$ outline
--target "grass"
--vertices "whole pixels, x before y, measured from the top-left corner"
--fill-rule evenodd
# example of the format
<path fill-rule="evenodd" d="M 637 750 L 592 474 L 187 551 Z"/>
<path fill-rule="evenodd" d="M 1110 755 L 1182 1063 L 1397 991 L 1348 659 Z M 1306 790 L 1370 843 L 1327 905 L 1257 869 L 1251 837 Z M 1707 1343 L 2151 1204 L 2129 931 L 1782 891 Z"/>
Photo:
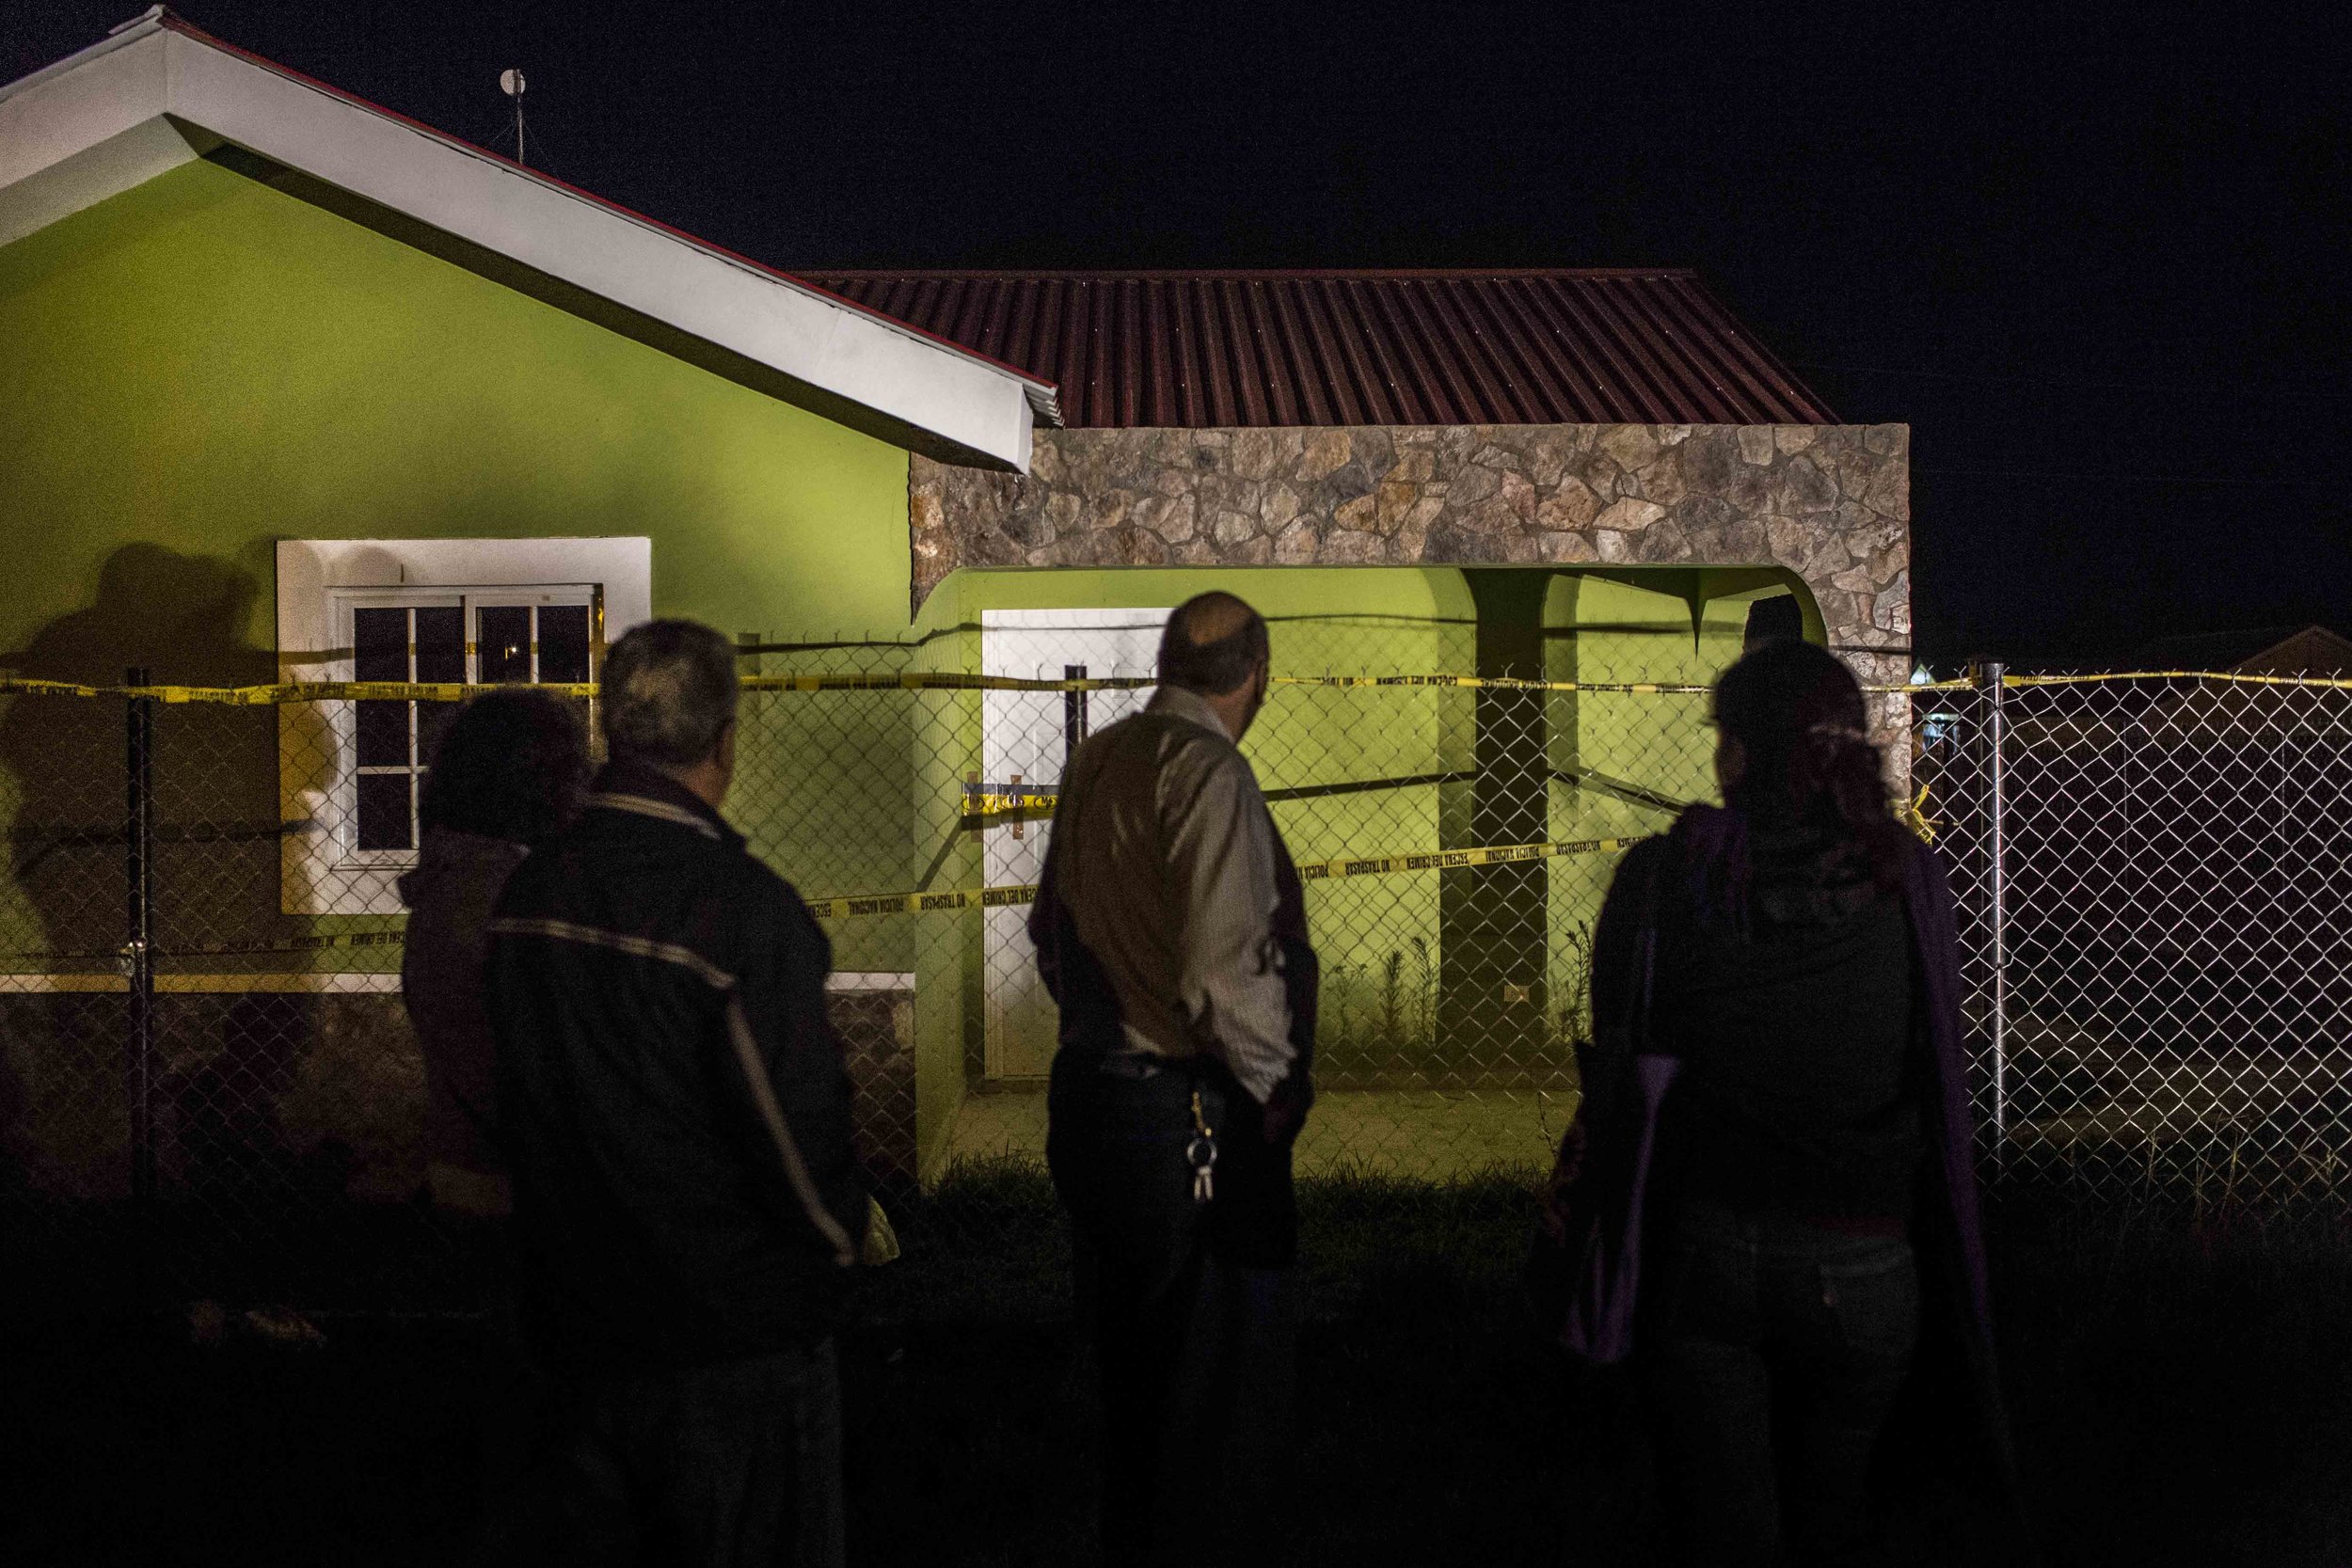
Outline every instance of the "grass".
<path fill-rule="evenodd" d="M 2147 1205 L 1995 1215 L 1995 1306 L 2026 1482 L 2058 1561 L 2332 1564 L 2352 1560 L 2352 1232 L 2340 1211 L 2271 1217 L 2245 1207 Z"/>
<path fill-rule="evenodd" d="M 2242 1209 L 2007 1208 L 1994 1217 L 1996 1299 L 2025 1468 L 2054 1561 L 2331 1564 L 2352 1560 L 2352 1235 L 2332 1214 L 2266 1219 Z M 472 1517 L 473 1347 L 465 1324 L 335 1318 L 310 1348 L 241 1332 L 199 1348 L 175 1323 L 72 1323 L 14 1334 L 0 1359 L 12 1407 L 0 1455 L 18 1504 L 0 1524 L 0 1560 L 402 1563 L 446 1560 Z M 1519 1323 L 1515 1279 L 1532 1208 L 1522 1180 L 1502 1172 L 1440 1187 L 1364 1175 L 1320 1178 L 1301 1190 L 1306 1242 L 1299 1561 L 1613 1563 L 1635 1559 L 1643 1506 L 1628 1415 L 1597 1393 L 1569 1391 Z M 875 1279 L 845 1345 L 854 1560 L 945 1567 L 1083 1561 L 1094 1480 L 1091 1395 L 1066 1321 L 1066 1246 L 1041 1175 L 1018 1164 L 961 1168 L 902 1230 L 906 1257 Z"/>

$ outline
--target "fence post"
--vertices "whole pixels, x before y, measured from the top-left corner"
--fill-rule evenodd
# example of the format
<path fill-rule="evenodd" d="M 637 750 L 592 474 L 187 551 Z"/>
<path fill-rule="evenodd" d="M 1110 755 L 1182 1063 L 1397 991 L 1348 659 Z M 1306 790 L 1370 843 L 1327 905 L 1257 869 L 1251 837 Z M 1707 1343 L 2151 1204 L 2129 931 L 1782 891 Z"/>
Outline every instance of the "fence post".
<path fill-rule="evenodd" d="M 2005 791 L 2006 759 L 2005 663 L 1996 659 L 1979 663 L 1975 677 L 1988 703 L 1989 887 L 1992 982 L 1992 1037 L 1993 1116 L 1996 1158 L 2005 1169 L 2008 1152 L 2007 1130 L 2008 1030 L 2009 1000 L 2006 928 L 2007 875 Z"/>
<path fill-rule="evenodd" d="M 1083 690 L 1064 691 L 1064 725 L 1065 735 L 1064 771 L 1079 746 L 1090 734 L 1089 692 Z M 1067 682 L 1088 679 L 1089 667 L 1083 664 L 1065 664 L 1063 677 Z"/>
<path fill-rule="evenodd" d="M 151 1219 L 155 1193 L 155 1154 L 152 1125 L 154 1050 L 152 934 L 154 807 L 152 786 L 153 699 L 135 696 L 127 700 L 126 796 L 125 800 L 126 889 L 124 967 L 129 991 L 132 1188 L 135 1210 L 144 1225 Z M 150 673 L 145 667 L 128 668 L 124 681 L 131 687 L 146 686 Z"/>

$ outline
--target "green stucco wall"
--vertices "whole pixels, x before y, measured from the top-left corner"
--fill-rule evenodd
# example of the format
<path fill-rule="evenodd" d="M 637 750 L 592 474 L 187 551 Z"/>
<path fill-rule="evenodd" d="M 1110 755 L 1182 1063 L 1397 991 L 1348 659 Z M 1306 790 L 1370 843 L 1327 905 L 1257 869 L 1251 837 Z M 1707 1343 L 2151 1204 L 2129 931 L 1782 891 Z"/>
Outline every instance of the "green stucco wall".
<path fill-rule="evenodd" d="M 1613 784 L 1676 801 L 1710 796 L 1712 736 L 1703 693 L 1543 693 L 1521 705 L 1534 768 L 1504 766 L 1511 709 L 1481 711 L 1473 692 L 1456 689 L 1279 687 L 1246 742 L 1294 855 L 1303 862 L 1482 844 L 1474 788 L 1526 792 L 1531 838 L 1571 840 L 1657 832 L 1672 812 Z M 1493 871 L 1412 872 L 1311 884 L 1310 911 L 1325 967 L 1322 1039 L 1326 1068 L 1339 1081 L 1469 1084 L 1565 1071 L 1583 982 L 1578 955 L 1616 860 L 1597 853 L 1528 867 L 1527 909 L 1505 920 L 1460 908 L 1462 884 Z M 965 569 L 944 581 L 925 606 L 926 667 L 978 671 L 980 617 L 991 609 L 1163 607 L 1212 587 L 1239 593 L 1268 615 L 1277 673 L 1415 674 L 1479 670 L 1481 606 L 1463 572 L 1453 568 Z M 1766 589 L 1692 602 L 1696 574 L 1672 569 L 1606 575 L 1547 568 L 1498 568 L 1528 579 L 1526 641 L 1538 652 L 1518 673 L 1561 681 L 1704 686 L 1740 653 L 1750 599 Z M 993 952 L 977 911 L 902 918 L 920 989 L 918 1107 L 926 1167 L 934 1169 L 976 1054 Z M 1478 1015 L 1445 1039 L 1438 998 L 1447 963 L 1447 879 L 1455 880 L 1454 937 L 1528 958 L 1527 1018 Z M 918 759 L 977 758 L 980 749 L 980 703 L 964 695 L 928 698 L 915 739 Z M 983 875 L 976 832 L 949 847 L 945 833 L 917 848 L 931 888 L 977 885 Z M 954 792 L 958 765 L 938 759 L 919 795 Z"/>
<path fill-rule="evenodd" d="M 213 164 L 199 160 L 0 249 L 0 530 L 9 541 L 12 591 L 0 600 L 0 657 L 30 647 L 47 622 L 98 602 L 103 565 L 126 546 L 160 546 L 234 575 L 246 603 L 236 633 L 251 647 L 272 647 L 272 543 L 282 537 L 489 537 L 641 533 L 653 537 L 655 611 L 696 615 L 727 630 L 896 631 L 906 625 L 906 454 L 546 305 Z M 168 668 L 168 644 L 142 649 Z"/>
<path fill-rule="evenodd" d="M 163 682 L 235 686 L 277 679 L 274 545 L 282 538 L 649 535 L 654 612 L 694 616 L 731 633 L 902 636 L 908 577 L 906 453 L 573 315 L 221 166 L 199 160 L 0 249 L 0 520 L 9 587 L 0 597 L 0 672 L 109 683 L 136 664 Z M 0 870 L 0 953 L 107 949 L 120 940 L 120 851 L 81 840 L 119 828 L 123 796 L 120 705 L 0 699 L 0 832 L 17 851 Z M 312 928 L 278 910 L 276 724 L 265 710 L 169 706 L 157 717 L 158 813 L 173 943 L 282 942 Z M 773 799 L 799 798 L 803 756 L 746 753 L 746 768 Z M 271 966 L 382 967 L 397 953 L 380 948 Z"/>

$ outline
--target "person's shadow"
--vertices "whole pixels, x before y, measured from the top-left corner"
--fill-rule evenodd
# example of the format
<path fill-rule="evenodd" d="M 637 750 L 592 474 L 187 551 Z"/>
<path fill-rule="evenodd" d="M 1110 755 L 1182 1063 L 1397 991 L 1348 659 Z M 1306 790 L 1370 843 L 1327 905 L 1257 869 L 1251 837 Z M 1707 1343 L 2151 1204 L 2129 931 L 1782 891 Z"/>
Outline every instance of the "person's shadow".
<path fill-rule="evenodd" d="M 0 886 L 0 974 L 29 977 L 0 988 L 11 1049 L 0 1055 L 0 1088 L 8 1184 L 42 1197 L 106 1198 L 128 1191 L 130 1161 L 130 1047 L 126 998 L 88 978 L 117 974 L 129 929 L 129 705 L 118 697 L 18 696 L 0 710 L 0 791 L 13 806 Z M 269 937 L 286 929 L 279 904 L 277 713 L 273 707 L 158 703 L 152 707 L 154 942 L 166 970 L 175 950 Z M 20 650 L 0 650 L 0 669 L 28 678 L 111 686 L 140 666 L 159 684 L 243 687 L 275 680 L 275 655 L 243 641 L 259 590 L 251 575 L 230 562 L 138 543 L 119 548 L 100 567 L 95 602 L 47 624 Z M 227 1199 L 284 1156 L 271 1120 L 290 1074 L 296 1037 L 259 996 L 171 994 L 157 1006 L 155 1144 L 167 1184 Z"/>

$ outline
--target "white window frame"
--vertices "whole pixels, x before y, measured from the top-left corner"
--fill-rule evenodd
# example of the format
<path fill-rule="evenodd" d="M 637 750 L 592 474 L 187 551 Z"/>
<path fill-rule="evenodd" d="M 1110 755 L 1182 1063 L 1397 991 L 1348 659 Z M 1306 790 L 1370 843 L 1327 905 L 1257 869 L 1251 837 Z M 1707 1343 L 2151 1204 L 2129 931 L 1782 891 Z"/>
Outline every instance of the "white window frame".
<path fill-rule="evenodd" d="M 467 675 L 471 681 L 480 668 L 474 642 L 479 607 L 498 604 L 589 603 L 591 676 L 600 671 L 604 645 L 650 617 L 650 540 L 646 537 L 532 539 L 280 541 L 277 548 L 277 607 L 281 681 L 340 681 L 353 679 L 352 610 L 372 605 L 458 604 L 466 610 Z M 417 861 L 414 850 L 359 850 L 356 842 L 356 715 L 349 702 L 285 705 L 280 707 L 281 907 L 289 914 L 396 914 L 403 910 L 396 879 Z"/>
<path fill-rule="evenodd" d="M 364 609 L 454 608 L 461 612 L 464 642 L 462 679 L 468 684 L 482 684 L 480 610 L 494 608 L 584 607 L 588 610 L 590 680 L 596 679 L 597 610 L 602 596 L 599 584 L 545 584 L 526 589 L 415 585 L 405 589 L 332 590 L 332 622 L 340 648 L 357 648 L 356 611 Z M 415 818 L 417 801 L 411 801 L 411 848 L 364 849 L 358 843 L 358 813 L 356 786 L 340 794 L 326 838 L 332 845 L 332 869 L 342 873 L 376 865 L 405 869 L 416 863 L 421 829 Z M 335 743 L 337 773 L 348 783 L 371 774 L 402 774 L 414 778 L 423 771 L 424 757 L 398 767 L 362 765 L 358 754 L 358 704 L 339 702 L 323 705 Z M 539 650 L 535 631 L 529 652 L 529 682 L 538 683 Z M 357 658 L 335 661 L 344 673 L 333 678 L 357 678 Z M 416 678 L 412 640 L 409 678 Z M 420 717 L 410 703 L 412 726 Z"/>

